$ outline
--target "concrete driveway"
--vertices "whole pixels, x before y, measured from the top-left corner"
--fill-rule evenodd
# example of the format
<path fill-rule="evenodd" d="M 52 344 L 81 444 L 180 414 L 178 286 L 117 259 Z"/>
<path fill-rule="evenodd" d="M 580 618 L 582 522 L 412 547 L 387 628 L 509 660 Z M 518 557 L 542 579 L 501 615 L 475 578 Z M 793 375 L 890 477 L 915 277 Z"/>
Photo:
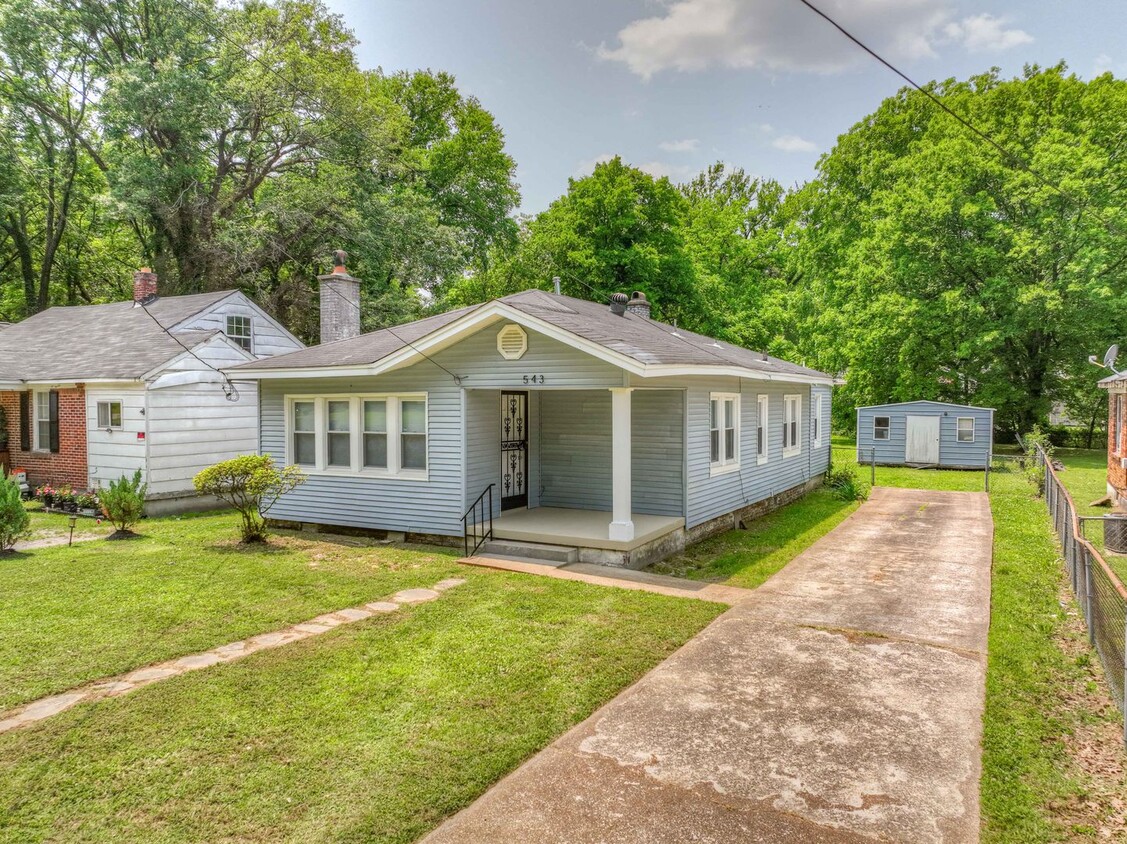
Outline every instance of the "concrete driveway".
<path fill-rule="evenodd" d="M 989 606 L 992 524 L 987 495 L 878 488 L 857 512 L 628 690 L 546 748 L 425 839 L 428 844 L 537 841 L 542 842 L 966 842 L 978 840 L 980 747 Z"/>

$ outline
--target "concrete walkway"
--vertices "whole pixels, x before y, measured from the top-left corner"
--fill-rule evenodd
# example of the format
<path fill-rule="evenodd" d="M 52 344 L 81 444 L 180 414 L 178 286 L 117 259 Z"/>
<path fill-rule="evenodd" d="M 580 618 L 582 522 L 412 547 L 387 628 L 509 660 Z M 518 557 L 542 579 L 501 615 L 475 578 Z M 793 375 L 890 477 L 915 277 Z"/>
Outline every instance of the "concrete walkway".
<path fill-rule="evenodd" d="M 507 842 L 872 842 L 972 842 L 978 839 L 981 714 L 983 707 L 993 526 L 986 494 L 880 489 L 857 512 L 624 693 L 542 751 L 425 839 L 428 844 Z"/>
<path fill-rule="evenodd" d="M 386 601 L 377 601 L 320 615 L 308 621 L 220 646 L 207 651 L 188 655 L 133 670 L 126 674 L 101 679 L 63 693 L 43 698 L 6 712 L 0 712 L 0 733 L 31 725 L 67 710 L 78 704 L 126 694 L 139 688 L 189 672 L 236 660 L 257 652 L 278 647 L 325 633 L 332 629 L 381 614 L 394 612 L 404 605 L 423 603 L 439 598 L 442 592 L 465 583 L 462 578 L 447 578 L 430 589 L 422 588 L 407 589 L 397 593 Z"/>
<path fill-rule="evenodd" d="M 483 556 L 459 559 L 461 564 L 581 582 L 595 585 L 643 591 L 669 596 L 696 599 L 732 605 L 753 596 L 753 590 L 716 583 L 696 581 L 641 571 L 582 563 L 559 565 L 521 560 Z"/>

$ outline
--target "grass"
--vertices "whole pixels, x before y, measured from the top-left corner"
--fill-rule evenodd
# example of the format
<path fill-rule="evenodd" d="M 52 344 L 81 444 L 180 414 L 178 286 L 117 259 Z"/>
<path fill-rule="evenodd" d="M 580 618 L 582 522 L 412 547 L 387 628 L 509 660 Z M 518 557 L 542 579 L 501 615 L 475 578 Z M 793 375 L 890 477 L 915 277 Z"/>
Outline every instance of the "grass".
<path fill-rule="evenodd" d="M 1122 791 L 1122 755 L 1118 731 L 1118 714 L 1099 685 L 1099 667 L 1078 624 L 1076 607 L 1069 598 L 1059 550 L 1044 503 L 1014 463 L 998 460 L 991 474 L 990 499 L 995 528 L 981 784 L 982 840 L 985 844 L 1038 844 L 1042 842 L 1104 840 L 1096 830 L 1116 827 L 1114 801 L 1093 798 Z M 876 485 L 970 491 L 983 491 L 983 472 L 876 467 Z M 1106 748 L 1111 741 L 1112 773 L 1087 768 L 1078 748 L 1097 743 Z M 1075 479 L 1094 484 L 1087 461 L 1065 458 Z M 853 459 L 852 443 L 834 441 L 835 462 Z"/>
<path fill-rule="evenodd" d="M 1069 492 L 1080 516 L 1106 516 L 1110 511 L 1107 506 L 1093 507 L 1092 502 L 1102 500 L 1107 494 L 1107 450 L 1057 449 L 1052 456 L 1066 467 L 1057 473 Z M 1127 556 L 1106 552 L 1101 526 L 1097 523 L 1088 523 L 1083 525 L 1085 537 L 1104 554 L 1105 559 L 1121 580 L 1127 582 Z"/>
<path fill-rule="evenodd" d="M 653 571 L 701 580 L 723 580 L 730 584 L 748 588 L 759 586 L 796 556 L 835 527 L 859 506 L 857 502 L 845 502 L 835 498 L 828 489 L 819 489 L 790 504 L 750 523 L 747 530 L 730 531 L 703 541 L 653 566 Z"/>
<path fill-rule="evenodd" d="M 6 558 L 0 564 L 0 688 L 9 700 L 22 699 L 146 661 L 201 648 L 456 574 L 468 580 L 433 602 L 364 620 L 310 639 L 146 687 L 127 696 L 78 707 L 31 728 L 0 735 L 0 842 L 411 841 L 478 796 L 486 787 L 658 663 L 725 608 L 716 604 L 455 566 L 447 549 L 339 545 L 316 536 L 284 537 L 265 550 L 236 549 L 224 539 L 234 534 L 233 516 L 145 522 L 146 539 L 119 543 L 93 542 Z"/>

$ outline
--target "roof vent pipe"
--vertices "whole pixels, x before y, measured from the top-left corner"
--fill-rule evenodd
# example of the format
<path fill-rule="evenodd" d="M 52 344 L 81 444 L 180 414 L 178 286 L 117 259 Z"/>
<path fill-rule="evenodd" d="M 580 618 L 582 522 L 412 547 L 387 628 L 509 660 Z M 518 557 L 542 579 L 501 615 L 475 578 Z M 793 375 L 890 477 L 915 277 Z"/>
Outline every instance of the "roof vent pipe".
<path fill-rule="evenodd" d="M 640 291 L 635 291 L 627 304 L 627 310 L 631 313 L 635 314 L 646 319 L 650 319 L 650 305 L 644 293 Z"/>
<path fill-rule="evenodd" d="M 552 280 L 555 295 L 561 295 L 561 280 L 559 276 L 555 276 Z"/>
<path fill-rule="evenodd" d="M 624 315 L 627 310 L 628 297 L 624 293 L 618 292 L 611 295 L 610 300 L 610 308 L 611 312 L 617 315 Z"/>

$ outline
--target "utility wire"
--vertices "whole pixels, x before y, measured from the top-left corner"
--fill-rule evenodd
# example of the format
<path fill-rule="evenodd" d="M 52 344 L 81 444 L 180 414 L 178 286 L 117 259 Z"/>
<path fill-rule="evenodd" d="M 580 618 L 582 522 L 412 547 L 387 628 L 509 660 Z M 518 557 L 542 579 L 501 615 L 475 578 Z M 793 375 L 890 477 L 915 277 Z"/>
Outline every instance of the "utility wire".
<path fill-rule="evenodd" d="M 223 391 L 226 399 L 231 402 L 238 402 L 241 396 L 234 384 L 228 376 L 218 368 L 199 357 L 194 351 L 185 344 L 162 324 L 143 302 L 137 303 L 161 331 L 171 338 L 192 357 L 221 376 L 224 382 Z"/>
<path fill-rule="evenodd" d="M 1082 212 L 1085 208 L 1102 223 L 1112 235 L 1121 236 L 1116 226 L 1090 205 L 1086 206 L 1082 200 L 1044 176 L 1018 155 L 1002 146 L 999 142 L 948 106 L 941 98 L 916 82 L 903 71 L 882 56 L 845 28 L 833 18 L 809 0 L 797 0 L 827 22 L 858 47 L 895 74 L 968 130 L 994 148 L 1002 156 L 1003 161 L 1029 174 L 1038 182 L 1074 204 Z"/>

